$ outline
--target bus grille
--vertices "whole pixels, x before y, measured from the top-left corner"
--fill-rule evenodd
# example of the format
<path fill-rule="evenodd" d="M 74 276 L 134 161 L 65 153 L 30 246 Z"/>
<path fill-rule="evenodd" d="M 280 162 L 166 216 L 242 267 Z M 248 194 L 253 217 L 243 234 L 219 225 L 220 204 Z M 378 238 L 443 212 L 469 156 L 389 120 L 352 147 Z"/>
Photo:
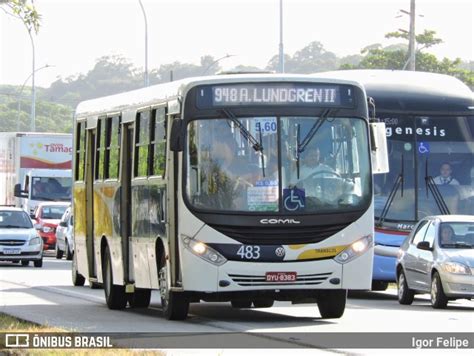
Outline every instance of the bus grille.
<path fill-rule="evenodd" d="M 286 286 L 313 285 L 317 285 L 322 283 L 333 273 L 330 272 L 326 273 L 298 275 L 296 281 L 290 282 L 266 282 L 266 275 L 253 275 L 231 274 L 227 274 L 231 279 L 240 286 Z"/>
<path fill-rule="evenodd" d="M 9 240 L 0 240 L 0 245 L 5 246 L 20 246 L 24 245 L 26 241 L 24 240 L 19 240 L 11 239 Z"/>
<path fill-rule="evenodd" d="M 243 244 L 280 244 L 284 245 L 291 244 L 303 244 L 320 242 L 346 228 L 350 224 L 342 224 L 302 227 L 297 227 L 293 226 L 290 228 L 286 226 L 270 227 L 253 227 L 210 225 L 214 229 L 231 238 L 238 241 Z"/>

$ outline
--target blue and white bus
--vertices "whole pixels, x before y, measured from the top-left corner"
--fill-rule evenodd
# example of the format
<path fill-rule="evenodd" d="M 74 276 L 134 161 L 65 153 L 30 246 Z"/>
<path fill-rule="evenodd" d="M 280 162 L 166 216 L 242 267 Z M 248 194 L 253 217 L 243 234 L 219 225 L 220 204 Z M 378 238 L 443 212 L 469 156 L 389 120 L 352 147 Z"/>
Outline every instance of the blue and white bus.
<path fill-rule="evenodd" d="M 445 75 L 421 72 L 381 70 L 351 70 L 345 71 L 324 73 L 329 76 L 359 81 L 365 88 L 368 96 L 374 99 L 375 107 L 375 117 L 385 124 L 388 144 L 390 173 L 375 176 L 374 184 L 375 216 L 375 255 L 373 277 L 373 290 L 384 290 L 388 283 L 396 280 L 395 264 L 398 248 L 418 220 L 428 215 L 449 214 L 467 214 L 474 215 L 474 99 L 472 91 L 458 79 Z"/>

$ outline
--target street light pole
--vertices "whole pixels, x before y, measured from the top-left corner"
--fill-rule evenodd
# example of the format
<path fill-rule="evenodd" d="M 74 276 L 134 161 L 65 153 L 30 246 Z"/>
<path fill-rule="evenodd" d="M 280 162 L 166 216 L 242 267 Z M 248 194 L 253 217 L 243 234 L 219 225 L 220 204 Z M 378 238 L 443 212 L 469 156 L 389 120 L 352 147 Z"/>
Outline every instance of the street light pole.
<path fill-rule="evenodd" d="M 31 114 L 30 125 L 30 129 L 31 133 L 36 131 L 35 119 L 36 98 L 35 77 L 35 48 L 34 41 L 33 37 L 31 33 L 31 29 L 28 29 L 28 33 L 31 41 L 32 49 L 32 75 L 31 73 L 32 81 L 32 93 Z"/>
<path fill-rule="evenodd" d="M 149 86 L 148 65 L 148 33 L 147 18 L 145 10 L 141 0 L 138 0 L 143 14 L 144 19 L 145 31 L 145 62 L 144 77 L 144 81 L 145 87 Z"/>
<path fill-rule="evenodd" d="M 283 38 L 283 0 L 280 0 L 280 34 L 279 53 L 279 71 L 280 73 L 284 73 L 284 57 Z"/>
<path fill-rule="evenodd" d="M 412 71 L 415 71 L 415 64 L 416 60 L 415 45 L 416 41 L 415 32 L 415 0 L 410 0 L 410 19 L 409 40 L 409 49 L 410 59 L 408 69 Z"/>
<path fill-rule="evenodd" d="M 20 123 L 20 118 L 21 100 L 21 95 L 26 84 L 28 80 L 32 77 L 34 77 L 35 72 L 37 72 L 41 70 L 46 68 L 53 67 L 53 65 L 49 65 L 47 64 L 43 66 L 34 70 L 25 80 L 23 84 L 18 92 L 17 97 L 18 97 L 17 106 L 17 131 L 19 131 Z"/>
<path fill-rule="evenodd" d="M 226 54 L 226 55 L 220 58 L 219 58 L 213 62 L 209 65 L 208 66 L 203 72 L 202 75 L 205 75 L 208 71 L 213 66 L 221 60 L 235 56 L 235 55 L 230 54 Z"/>

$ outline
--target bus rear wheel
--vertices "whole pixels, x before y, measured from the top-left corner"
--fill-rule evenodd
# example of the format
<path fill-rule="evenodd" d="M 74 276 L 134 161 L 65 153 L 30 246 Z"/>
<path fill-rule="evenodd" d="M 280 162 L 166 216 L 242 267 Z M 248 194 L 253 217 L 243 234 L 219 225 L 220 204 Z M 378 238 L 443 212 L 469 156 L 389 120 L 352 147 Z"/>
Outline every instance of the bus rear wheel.
<path fill-rule="evenodd" d="M 318 298 L 318 308 L 322 318 L 325 319 L 336 318 L 340 318 L 344 314 L 347 296 L 347 290 L 328 290 L 323 292 L 322 292 Z"/>
<path fill-rule="evenodd" d="M 109 309 L 125 309 L 127 302 L 127 296 L 125 292 L 125 286 L 113 284 L 113 275 L 111 258 L 110 253 L 108 246 L 105 249 L 104 262 L 103 260 L 104 282 L 104 287 L 106 302 Z"/>
<path fill-rule="evenodd" d="M 161 300 L 162 310 L 164 317 L 169 320 L 182 320 L 186 319 L 188 313 L 189 307 L 189 300 L 184 293 L 170 291 L 168 287 L 168 273 L 165 259 L 163 254 L 160 264 L 159 277 L 159 283 Z"/>

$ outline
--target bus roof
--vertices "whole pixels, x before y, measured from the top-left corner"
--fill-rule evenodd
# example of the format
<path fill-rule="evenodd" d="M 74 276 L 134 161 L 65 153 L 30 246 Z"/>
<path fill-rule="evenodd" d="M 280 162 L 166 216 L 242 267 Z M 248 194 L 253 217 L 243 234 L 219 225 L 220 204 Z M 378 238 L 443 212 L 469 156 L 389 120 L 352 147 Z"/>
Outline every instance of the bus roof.
<path fill-rule="evenodd" d="M 184 95 L 190 88 L 197 85 L 221 83 L 268 82 L 301 82 L 342 84 L 353 85 L 362 88 L 360 84 L 352 80 L 347 79 L 326 77 L 319 78 L 317 76 L 282 74 L 263 74 L 234 74 L 198 77 L 188 78 L 173 82 L 154 85 L 152 86 L 135 90 L 113 95 L 90 100 L 79 103 L 76 109 L 76 117 L 79 118 L 89 116 L 95 116 L 101 113 L 110 112 L 119 112 L 126 108 L 134 107 L 138 108 L 143 107 L 179 97 Z"/>
<path fill-rule="evenodd" d="M 392 70 L 342 70 L 332 72 L 316 73 L 315 76 L 355 80 L 364 86 L 368 95 L 374 98 L 377 112 L 388 112 L 433 113 L 474 114 L 474 95 L 470 88 L 456 78 L 448 75 L 424 72 Z"/>

